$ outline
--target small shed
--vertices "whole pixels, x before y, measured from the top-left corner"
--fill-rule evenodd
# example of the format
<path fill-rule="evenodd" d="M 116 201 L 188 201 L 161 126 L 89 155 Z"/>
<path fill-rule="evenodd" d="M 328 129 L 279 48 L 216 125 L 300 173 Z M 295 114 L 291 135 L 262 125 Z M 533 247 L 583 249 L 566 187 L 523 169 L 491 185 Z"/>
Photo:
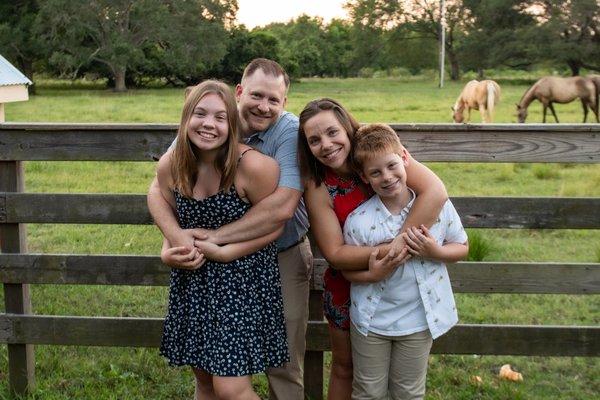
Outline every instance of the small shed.
<path fill-rule="evenodd" d="M 4 109 L 4 103 L 11 102 L 28 100 L 28 91 L 27 86 L 33 83 L 1 55 L 0 56 L 0 122 L 4 122 L 5 118 Z"/>

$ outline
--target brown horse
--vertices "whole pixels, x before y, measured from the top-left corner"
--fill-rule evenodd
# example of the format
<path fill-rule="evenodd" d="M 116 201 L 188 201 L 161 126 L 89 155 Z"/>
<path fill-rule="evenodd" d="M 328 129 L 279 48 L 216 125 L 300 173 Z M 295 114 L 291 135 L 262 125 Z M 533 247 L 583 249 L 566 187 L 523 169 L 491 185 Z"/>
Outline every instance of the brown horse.
<path fill-rule="evenodd" d="M 453 118 L 456 123 L 468 122 L 470 118 L 471 109 L 479 110 L 482 118 L 482 123 L 492 123 L 494 108 L 500 97 L 500 87 L 494 80 L 484 80 L 480 82 L 476 80 L 472 80 L 467 83 L 456 101 L 455 105 L 451 108 L 453 112 Z M 467 113 L 467 119 L 464 118 L 464 111 L 466 107 Z"/>
<path fill-rule="evenodd" d="M 546 123 L 546 114 L 549 107 L 557 123 L 559 122 L 552 103 L 568 103 L 578 98 L 581 99 L 584 112 L 584 117 L 583 122 L 587 121 L 588 107 L 593 111 L 598 123 L 598 109 L 596 91 L 596 87 L 594 83 L 591 79 L 580 77 L 569 77 L 565 78 L 549 76 L 540 79 L 526 91 L 517 105 L 518 119 L 519 123 L 524 123 L 527 116 L 527 109 L 531 102 L 537 99 L 543 104 L 543 123 Z"/>
<path fill-rule="evenodd" d="M 600 75 L 596 74 L 590 74 L 586 76 L 586 78 L 592 80 L 592 81 L 595 85 L 596 93 L 596 105 L 599 115 L 600 113 Z"/>

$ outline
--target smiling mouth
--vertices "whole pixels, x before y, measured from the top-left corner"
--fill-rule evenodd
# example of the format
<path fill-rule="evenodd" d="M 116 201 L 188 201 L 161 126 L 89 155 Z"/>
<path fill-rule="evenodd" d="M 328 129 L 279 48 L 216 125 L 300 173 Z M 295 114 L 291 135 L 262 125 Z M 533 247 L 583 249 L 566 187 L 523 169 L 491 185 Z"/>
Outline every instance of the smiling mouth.
<path fill-rule="evenodd" d="M 323 155 L 323 158 L 327 160 L 329 160 L 336 157 L 339 153 L 341 151 L 341 147 L 329 153 Z"/>
<path fill-rule="evenodd" d="M 267 120 L 271 118 L 270 115 L 266 114 L 257 114 L 254 112 L 250 112 L 250 114 L 256 118 L 264 120 Z"/>
<path fill-rule="evenodd" d="M 387 185 L 383 186 L 382 187 L 381 185 L 382 189 L 387 190 L 395 188 L 399 183 L 401 181 L 397 180 Z"/>
<path fill-rule="evenodd" d="M 202 138 L 210 140 L 217 138 L 217 135 L 212 133 L 201 131 L 197 131 L 196 133 Z"/>

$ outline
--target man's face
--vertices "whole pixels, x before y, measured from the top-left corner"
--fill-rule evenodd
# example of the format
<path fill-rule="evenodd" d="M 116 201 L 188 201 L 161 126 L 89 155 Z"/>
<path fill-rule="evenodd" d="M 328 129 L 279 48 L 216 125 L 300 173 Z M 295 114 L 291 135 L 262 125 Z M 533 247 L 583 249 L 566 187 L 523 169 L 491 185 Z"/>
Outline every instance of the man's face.
<path fill-rule="evenodd" d="M 243 134 L 248 135 L 266 130 L 275 123 L 283 110 L 287 101 L 285 81 L 283 76 L 276 77 L 272 75 L 266 75 L 260 68 L 251 75 L 246 77 L 242 81 L 236 88 L 236 95 Z"/>

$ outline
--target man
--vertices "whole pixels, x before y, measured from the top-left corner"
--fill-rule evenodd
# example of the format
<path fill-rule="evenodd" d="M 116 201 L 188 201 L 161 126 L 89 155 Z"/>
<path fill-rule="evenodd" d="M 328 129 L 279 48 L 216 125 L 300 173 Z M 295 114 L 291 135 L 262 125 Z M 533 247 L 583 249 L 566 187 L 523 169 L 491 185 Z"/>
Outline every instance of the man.
<path fill-rule="evenodd" d="M 308 317 L 309 278 L 312 265 L 312 256 L 306 234 L 308 227 L 308 220 L 302 199 L 303 189 L 297 162 L 297 148 L 298 118 L 291 113 L 284 111 L 290 82 L 288 76 L 279 64 L 271 60 L 259 58 L 250 62 L 244 72 L 241 82 L 235 90 L 240 120 L 240 131 L 247 144 L 276 159 L 280 167 L 279 185 L 275 192 L 252 207 L 243 218 L 213 231 L 197 229 L 193 230 L 184 230 L 179 227 L 173 211 L 160 193 L 155 179 L 151 185 L 148 195 L 148 207 L 157 225 L 173 247 L 184 246 L 192 250 L 174 258 L 172 265 L 184 268 L 195 268 L 203 262 L 203 257 L 194 247 L 194 240 L 208 240 L 219 245 L 250 240 L 276 231 L 285 223 L 284 232 L 277 242 L 287 336 L 291 361 L 282 368 L 272 368 L 267 371 L 271 398 L 276 400 L 303 399 L 303 365 L 306 328 Z"/>

